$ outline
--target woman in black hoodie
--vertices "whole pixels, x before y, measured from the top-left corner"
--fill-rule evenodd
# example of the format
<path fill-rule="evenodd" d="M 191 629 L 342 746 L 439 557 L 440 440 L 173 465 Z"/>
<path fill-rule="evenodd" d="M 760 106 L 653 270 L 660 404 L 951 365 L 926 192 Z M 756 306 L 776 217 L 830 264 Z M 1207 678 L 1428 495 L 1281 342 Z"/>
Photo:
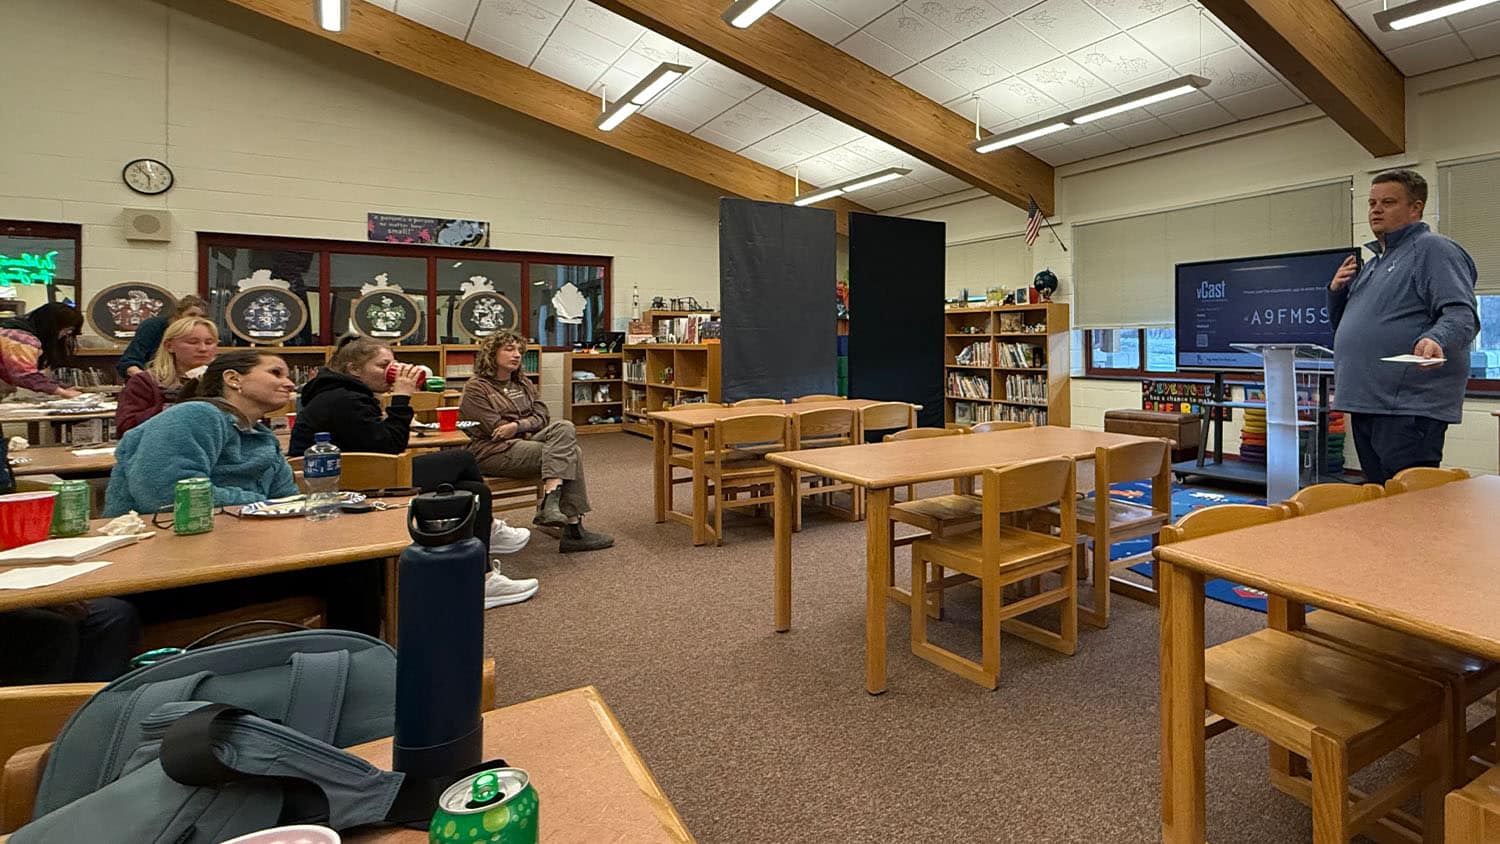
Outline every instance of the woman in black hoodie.
<path fill-rule="evenodd" d="M 398 454 L 407 449 L 413 415 L 409 397 L 423 386 L 419 368 L 399 363 L 394 381 L 388 381 L 387 373 L 396 359 L 391 348 L 375 340 L 350 335 L 340 340 L 327 366 L 301 389 L 299 409 L 287 451 L 290 456 L 301 456 L 313 443 L 315 433 L 326 432 L 341 451 Z M 465 449 L 448 449 L 415 456 L 412 461 L 413 484 L 425 492 L 444 484 L 477 495 L 479 506 L 473 533 L 489 551 L 496 554 L 517 552 L 529 539 L 529 531 L 493 521 L 492 495 L 472 454 Z M 499 573 L 497 565 L 486 584 L 486 608 L 525 600 L 537 591 L 535 579 L 510 580 Z M 375 393 L 392 393 L 389 407 L 383 411 Z"/>

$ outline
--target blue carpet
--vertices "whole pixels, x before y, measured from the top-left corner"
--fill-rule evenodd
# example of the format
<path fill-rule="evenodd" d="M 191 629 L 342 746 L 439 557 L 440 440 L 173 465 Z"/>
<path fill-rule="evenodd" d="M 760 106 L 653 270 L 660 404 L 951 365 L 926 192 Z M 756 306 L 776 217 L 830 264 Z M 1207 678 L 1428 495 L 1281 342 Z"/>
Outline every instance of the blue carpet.
<path fill-rule="evenodd" d="M 1172 517 L 1174 521 L 1194 510 L 1224 504 L 1242 503 L 1264 505 L 1266 499 L 1240 494 L 1174 485 L 1172 495 Z M 1266 595 L 1259 590 L 1234 584 L 1221 578 L 1206 582 L 1205 591 L 1208 598 L 1263 613 L 1267 611 Z M 1134 481 L 1111 486 L 1111 496 L 1125 501 L 1149 505 L 1152 498 L 1151 481 Z M 1149 552 L 1151 545 L 1149 536 L 1113 544 L 1110 549 L 1111 560 Z M 1130 571 L 1149 578 L 1153 563 L 1144 562 L 1129 567 Z"/>

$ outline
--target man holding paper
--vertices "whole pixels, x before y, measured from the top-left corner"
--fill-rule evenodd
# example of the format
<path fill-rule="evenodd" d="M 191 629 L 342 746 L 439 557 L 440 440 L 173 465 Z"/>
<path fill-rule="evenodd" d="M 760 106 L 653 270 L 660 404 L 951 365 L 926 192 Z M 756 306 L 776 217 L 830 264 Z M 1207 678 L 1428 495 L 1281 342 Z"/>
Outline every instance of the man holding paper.
<path fill-rule="evenodd" d="M 1423 177 L 1411 170 L 1392 170 L 1375 175 L 1369 191 L 1368 221 L 1375 240 L 1365 245 L 1376 256 L 1361 268 L 1353 255 L 1337 271 L 1329 286 L 1329 313 L 1335 332 L 1335 409 L 1349 413 L 1358 459 L 1368 481 L 1380 484 L 1407 467 L 1440 465 L 1447 425 L 1461 422 L 1471 346 L 1478 329 L 1475 263 L 1459 244 L 1434 232 L 1421 220 L 1429 190 Z M 1398 362 L 1381 359 L 1401 355 L 1414 355 L 1421 363 Z"/>

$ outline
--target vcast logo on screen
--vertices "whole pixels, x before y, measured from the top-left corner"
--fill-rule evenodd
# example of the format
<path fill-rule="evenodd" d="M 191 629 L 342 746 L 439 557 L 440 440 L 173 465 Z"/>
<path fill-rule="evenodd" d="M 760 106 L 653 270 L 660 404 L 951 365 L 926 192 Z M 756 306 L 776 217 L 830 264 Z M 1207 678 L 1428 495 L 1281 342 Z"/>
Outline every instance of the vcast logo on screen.
<path fill-rule="evenodd" d="M 1227 299 L 1227 281 L 1221 281 L 1214 283 L 1205 281 L 1200 283 L 1197 292 L 1197 298 L 1200 300 L 1220 300 Z"/>

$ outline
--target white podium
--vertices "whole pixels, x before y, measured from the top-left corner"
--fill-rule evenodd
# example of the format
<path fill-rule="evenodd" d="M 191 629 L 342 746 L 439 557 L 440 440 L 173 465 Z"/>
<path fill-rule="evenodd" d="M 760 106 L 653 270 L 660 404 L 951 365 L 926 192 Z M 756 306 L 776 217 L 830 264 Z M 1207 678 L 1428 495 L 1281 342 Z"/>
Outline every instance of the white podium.
<path fill-rule="evenodd" d="M 1301 464 L 1299 449 L 1299 429 L 1304 424 L 1299 421 L 1296 376 L 1297 361 L 1332 361 L 1333 351 L 1320 345 L 1302 343 L 1272 344 L 1230 343 L 1233 348 L 1258 355 L 1262 358 L 1265 384 L 1267 430 L 1266 434 L 1267 502 L 1274 504 L 1289 499 L 1300 490 Z"/>

